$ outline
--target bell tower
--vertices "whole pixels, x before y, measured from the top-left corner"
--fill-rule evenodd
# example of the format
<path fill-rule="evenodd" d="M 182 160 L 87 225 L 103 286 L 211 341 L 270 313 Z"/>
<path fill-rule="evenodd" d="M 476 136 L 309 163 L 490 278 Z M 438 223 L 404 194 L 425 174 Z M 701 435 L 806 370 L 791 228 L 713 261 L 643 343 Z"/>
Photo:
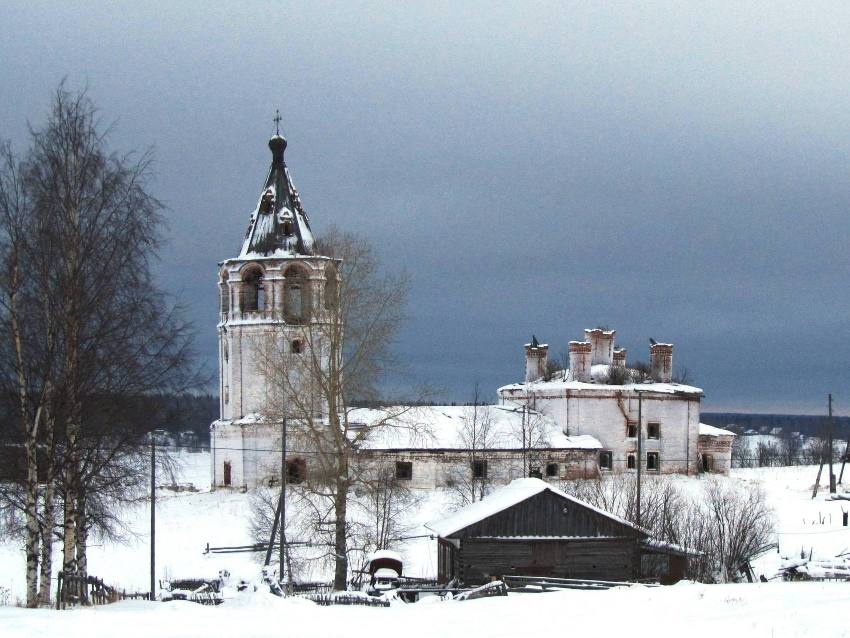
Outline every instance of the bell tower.
<path fill-rule="evenodd" d="M 220 387 L 220 417 L 211 427 L 213 486 L 252 487 L 265 480 L 262 460 L 251 450 L 270 449 L 279 444 L 282 417 L 327 419 L 327 404 L 318 390 L 321 375 L 328 367 L 328 354 L 322 338 L 336 314 L 329 311 L 339 287 L 338 260 L 318 254 L 310 224 L 284 159 L 288 141 L 277 132 L 268 142 L 272 163 L 251 215 L 239 256 L 220 262 L 218 283 L 220 304 L 218 332 Z"/>

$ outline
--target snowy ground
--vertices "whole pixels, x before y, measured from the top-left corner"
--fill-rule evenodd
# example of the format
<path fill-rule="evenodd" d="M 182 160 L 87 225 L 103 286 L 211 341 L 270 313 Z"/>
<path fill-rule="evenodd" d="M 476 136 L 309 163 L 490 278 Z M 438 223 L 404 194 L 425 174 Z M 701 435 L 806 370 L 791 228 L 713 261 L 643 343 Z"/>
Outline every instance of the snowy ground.
<path fill-rule="evenodd" d="M 686 584 L 662 588 L 518 595 L 481 601 L 424 603 L 387 609 L 318 607 L 305 601 L 281 600 L 260 594 L 246 595 L 213 609 L 186 603 L 123 603 L 102 608 L 60 612 L 0 607 L 0 636 L 106 635 L 119 625 L 124 636 L 266 635 L 275 628 L 296 627 L 302 637 L 350 634 L 353 626 L 371 632 L 396 632 L 402 627 L 409 636 L 528 635 L 550 631 L 557 627 L 580 628 L 583 636 L 606 635 L 638 629 L 638 635 L 675 635 L 702 627 L 754 636 L 850 635 L 839 615 L 850 596 L 850 583 L 769 583 L 765 584 L 714 586 Z M 256 580 L 260 566 L 252 554 L 204 555 L 205 546 L 245 544 L 251 542 L 247 527 L 250 509 L 249 496 L 236 492 L 208 492 L 208 455 L 183 453 L 179 484 L 194 484 L 200 492 L 159 489 L 157 508 L 157 574 L 159 578 L 215 575 L 225 568 L 236 578 Z M 734 470 L 729 480 L 761 483 L 776 514 L 779 552 L 770 551 L 755 564 L 757 573 L 772 577 L 782 559 L 812 553 L 814 558 L 830 558 L 850 547 L 850 528 L 842 527 L 842 510 L 850 509 L 850 501 L 824 501 L 824 488 L 816 500 L 809 498 L 817 467 Z M 126 590 L 146 590 L 149 582 L 149 508 L 143 504 L 124 513 L 132 533 L 124 543 L 95 544 L 90 550 L 90 572 Z M 19 601 L 23 594 L 24 555 L 18 542 L 0 542 L 0 603 Z M 403 548 L 407 575 L 426 576 L 436 573 L 435 541 L 419 538 Z M 427 498 L 412 516 L 419 525 L 448 511 L 444 495 Z M 428 532 L 420 527 L 411 534 Z"/>
<path fill-rule="evenodd" d="M 850 636 L 843 614 L 848 598 L 848 586 L 842 583 L 775 583 L 748 585 L 682 585 L 660 588 L 635 587 L 599 592 L 566 591 L 541 594 L 513 594 L 505 598 L 394 605 L 390 608 L 320 607 L 303 600 L 275 598 L 269 594 L 249 596 L 214 608 L 183 602 L 161 603 L 129 602 L 98 608 L 61 612 L 0 607 L 0 626 L 4 637 L 62 636 L 68 638 L 120 635 L 124 638 L 233 636 L 243 638 L 277 635 L 305 638 L 349 636 L 355 633 L 372 636 L 404 635 L 409 638 L 497 637 L 538 636 L 566 633 L 588 638 L 632 635 L 662 637 L 701 634 L 774 638 L 812 636 Z"/>

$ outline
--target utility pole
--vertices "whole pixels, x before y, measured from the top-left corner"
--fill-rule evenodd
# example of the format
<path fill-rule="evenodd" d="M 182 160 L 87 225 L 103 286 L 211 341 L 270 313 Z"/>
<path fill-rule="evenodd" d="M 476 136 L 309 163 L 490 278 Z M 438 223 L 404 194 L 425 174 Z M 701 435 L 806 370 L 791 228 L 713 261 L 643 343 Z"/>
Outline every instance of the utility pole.
<path fill-rule="evenodd" d="M 637 435 L 637 457 L 636 461 L 637 471 L 636 508 L 636 526 L 641 527 L 641 495 L 642 451 L 642 391 L 637 389 L 638 399 L 638 412 Z"/>
<path fill-rule="evenodd" d="M 155 475 L 156 449 L 154 432 L 150 432 L 150 440 L 151 446 L 150 455 L 151 459 L 150 478 L 150 577 L 150 600 L 154 602 L 156 593 L 155 584 L 155 522 L 156 500 L 155 492 L 156 484 Z"/>
<path fill-rule="evenodd" d="M 836 493 L 836 479 L 833 468 L 833 435 L 834 423 L 833 416 L 832 395 L 831 392 L 828 396 L 829 409 L 828 410 L 829 414 L 828 447 L 827 452 L 829 456 L 829 478 L 830 494 Z"/>
<path fill-rule="evenodd" d="M 281 475 L 282 479 L 280 502 L 280 513 L 281 517 L 280 532 L 279 561 L 279 579 L 282 586 L 285 560 L 285 534 L 286 512 L 286 497 L 287 475 L 286 461 L 287 443 L 287 418 L 283 417 L 282 434 Z"/>

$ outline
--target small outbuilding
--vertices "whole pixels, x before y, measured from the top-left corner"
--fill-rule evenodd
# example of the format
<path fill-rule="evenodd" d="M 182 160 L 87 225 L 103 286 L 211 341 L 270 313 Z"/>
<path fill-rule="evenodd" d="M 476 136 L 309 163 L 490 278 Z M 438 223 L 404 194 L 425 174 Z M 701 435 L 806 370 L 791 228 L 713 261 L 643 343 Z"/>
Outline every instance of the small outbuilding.
<path fill-rule="evenodd" d="M 664 582 L 674 582 L 682 578 L 687 553 L 651 539 L 649 533 L 624 519 L 583 502 L 536 478 L 519 479 L 445 518 L 426 525 L 438 535 L 438 581 L 444 583 L 455 580 L 466 585 L 478 585 L 510 575 L 614 581 L 631 581 L 643 577 L 642 563 L 652 563 L 654 577 Z M 660 560 L 668 555 L 675 560 Z"/>

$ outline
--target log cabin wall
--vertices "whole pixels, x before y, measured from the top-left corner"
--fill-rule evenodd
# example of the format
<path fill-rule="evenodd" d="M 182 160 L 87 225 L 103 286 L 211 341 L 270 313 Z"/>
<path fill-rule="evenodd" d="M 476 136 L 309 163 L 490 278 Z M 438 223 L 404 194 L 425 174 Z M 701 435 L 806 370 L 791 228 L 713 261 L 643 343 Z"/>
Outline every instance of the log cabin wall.
<path fill-rule="evenodd" d="M 635 538 L 593 539 L 524 539 L 470 538 L 462 541 L 459 553 L 459 577 L 465 585 L 478 585 L 506 575 L 541 576 L 565 578 L 623 581 L 634 579 L 638 573 L 638 546 Z"/>

